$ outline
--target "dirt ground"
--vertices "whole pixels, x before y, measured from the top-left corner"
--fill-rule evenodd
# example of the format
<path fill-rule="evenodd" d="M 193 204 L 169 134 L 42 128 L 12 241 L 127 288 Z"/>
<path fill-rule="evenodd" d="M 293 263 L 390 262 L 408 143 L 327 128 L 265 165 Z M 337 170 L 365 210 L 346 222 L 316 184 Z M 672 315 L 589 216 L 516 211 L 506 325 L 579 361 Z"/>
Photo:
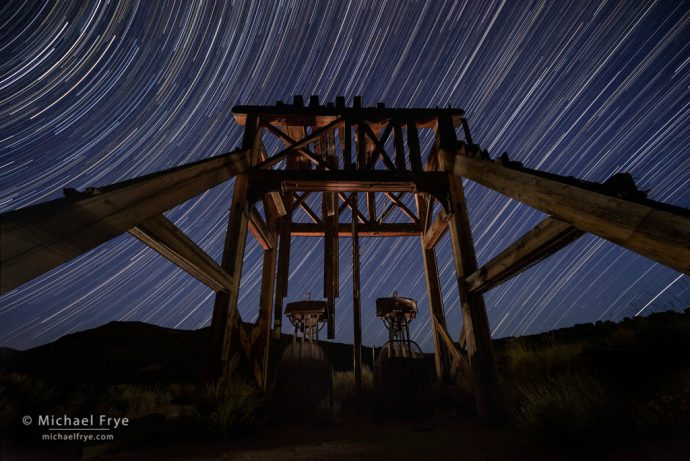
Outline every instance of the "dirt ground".
<path fill-rule="evenodd" d="M 483 427 L 472 420 L 454 419 L 436 420 L 432 423 L 376 423 L 368 419 L 354 418 L 340 420 L 331 428 L 270 427 L 243 437 L 224 441 L 182 443 L 163 447 L 151 447 L 117 453 L 106 454 L 96 458 L 101 461 L 146 460 L 164 459 L 169 460 L 222 461 L 266 461 L 283 460 L 298 461 L 327 460 L 332 461 L 387 460 L 464 460 L 468 461 L 511 460 L 543 460 L 564 459 L 556 453 L 546 451 L 513 432 Z"/>

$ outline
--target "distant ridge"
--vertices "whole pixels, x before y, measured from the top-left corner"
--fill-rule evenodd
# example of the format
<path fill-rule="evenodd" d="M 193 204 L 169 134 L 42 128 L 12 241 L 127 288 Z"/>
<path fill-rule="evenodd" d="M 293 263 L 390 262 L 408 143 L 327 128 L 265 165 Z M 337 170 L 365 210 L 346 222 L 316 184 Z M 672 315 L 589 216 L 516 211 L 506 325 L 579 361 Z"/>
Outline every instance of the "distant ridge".
<path fill-rule="evenodd" d="M 17 372 L 59 383 L 89 383 L 98 384 L 196 382 L 200 375 L 207 349 L 210 331 L 208 327 L 196 330 L 178 330 L 140 322 L 113 321 L 98 327 L 66 335 L 53 342 L 24 351 L 1 347 L 0 373 Z M 682 312 L 663 312 L 644 317 L 627 318 L 618 324 L 610 321 L 577 325 L 544 333 L 520 337 L 521 341 L 537 344 L 553 341 L 595 340 L 618 328 L 633 327 L 646 330 L 667 330 L 677 325 L 680 329 L 690 322 L 690 308 Z M 352 368 L 352 345 L 322 341 L 322 346 L 335 370 L 347 370 Z M 283 334 L 281 340 L 272 343 L 270 364 L 277 363 L 285 347 L 291 340 L 291 335 Z M 363 347 L 364 366 L 372 366 L 372 348 Z M 494 347 L 500 352 L 513 337 L 494 340 Z M 429 366 L 433 366 L 433 354 L 427 354 Z"/>

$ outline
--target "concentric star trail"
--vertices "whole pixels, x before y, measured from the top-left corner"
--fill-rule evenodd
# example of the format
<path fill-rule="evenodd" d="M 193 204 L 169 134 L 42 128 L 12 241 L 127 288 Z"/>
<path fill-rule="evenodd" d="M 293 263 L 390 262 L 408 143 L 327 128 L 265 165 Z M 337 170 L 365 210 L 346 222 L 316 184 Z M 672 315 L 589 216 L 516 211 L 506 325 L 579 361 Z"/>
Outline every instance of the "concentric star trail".
<path fill-rule="evenodd" d="M 585 2 L 473 1 L 131 1 L 50 2 L 6 0 L 0 3 L 0 212 L 60 197 L 65 186 L 80 189 L 117 182 L 230 151 L 240 144 L 242 129 L 233 122 L 231 107 L 238 104 L 274 104 L 277 100 L 290 101 L 295 94 L 319 95 L 322 101 L 363 94 L 365 106 L 383 102 L 389 107 L 457 106 L 466 110 L 475 141 L 495 156 L 505 152 L 528 167 L 599 182 L 618 172 L 629 172 L 652 199 L 690 208 L 690 1 Z M 26 349 L 66 334 L 114 320 L 138 320 L 176 328 L 199 328 L 210 323 L 214 293 L 129 235 L 123 235 L 0 297 L 0 345 Z M 485 295 L 493 336 L 526 334 L 569 325 L 688 307 L 690 303 L 690 278 L 610 243 L 589 235 Z M 363 328 L 364 343 L 381 345 L 387 335 L 374 314 L 374 299 L 395 292 L 419 300 L 420 315 L 413 325 L 413 338 L 427 350 L 433 349 L 418 238 L 366 239 L 361 241 Z M 485 262 L 544 218 L 543 214 L 468 181 L 466 192 L 479 263 Z M 165 214 L 215 259 L 220 261 L 232 185 L 230 181 Z M 294 238 L 288 301 L 321 294 L 322 242 L 311 238 Z M 240 309 L 244 321 L 257 318 L 262 249 L 249 237 L 242 279 Z M 447 236 L 436 247 L 449 330 L 456 338 L 462 323 L 449 241 Z M 337 301 L 336 341 L 352 341 L 350 239 L 341 239 L 341 296 Z M 429 151 L 431 139 L 425 137 L 423 149 Z"/>

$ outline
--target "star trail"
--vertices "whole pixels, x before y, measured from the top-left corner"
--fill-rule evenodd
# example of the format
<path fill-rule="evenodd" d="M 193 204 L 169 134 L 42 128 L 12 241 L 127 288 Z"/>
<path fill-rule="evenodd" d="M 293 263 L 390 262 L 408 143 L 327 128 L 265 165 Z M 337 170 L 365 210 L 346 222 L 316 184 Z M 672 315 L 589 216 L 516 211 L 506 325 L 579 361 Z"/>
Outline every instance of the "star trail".
<path fill-rule="evenodd" d="M 319 95 L 322 102 L 362 94 L 367 107 L 383 101 L 389 107 L 430 107 L 451 105 L 465 110 L 476 142 L 495 156 L 505 152 L 528 167 L 601 183 L 616 172 L 629 172 L 651 199 L 690 208 L 690 2 L 406 1 L 244 1 L 230 2 L 151 1 L 29 2 L 11 0 L 0 3 L 0 211 L 8 211 L 63 196 L 62 189 L 101 186 L 227 152 L 240 145 L 242 129 L 234 123 L 230 109 L 237 104 L 274 104 L 277 100 L 290 101 L 295 94 Z M 23 349 L 51 341 L 62 335 L 116 320 L 143 321 L 176 328 L 195 329 L 210 324 L 214 292 L 129 235 L 123 235 L 0 297 L 0 345 Z M 485 295 L 493 337 L 522 335 L 580 323 L 621 318 L 690 306 L 690 278 L 594 236 L 589 235 Z M 397 293 L 419 300 L 420 313 L 411 335 L 426 351 L 433 349 L 418 238 L 361 239 L 363 339 L 367 345 L 381 345 L 388 335 L 375 316 L 375 298 Z M 545 217 L 542 213 L 467 181 L 466 192 L 479 264 L 487 261 Z M 229 181 L 167 212 L 166 216 L 220 262 L 233 181 Z M 294 237 L 287 302 L 322 293 L 322 240 Z M 262 249 L 250 236 L 247 244 L 239 304 L 243 321 L 257 318 Z M 448 235 L 436 247 L 449 332 L 458 337 L 461 317 Z M 341 295 L 337 300 L 336 341 L 352 342 L 350 239 L 340 239 Z M 428 151 L 433 140 L 425 136 L 422 149 Z M 278 145 L 267 136 L 267 148 Z"/>

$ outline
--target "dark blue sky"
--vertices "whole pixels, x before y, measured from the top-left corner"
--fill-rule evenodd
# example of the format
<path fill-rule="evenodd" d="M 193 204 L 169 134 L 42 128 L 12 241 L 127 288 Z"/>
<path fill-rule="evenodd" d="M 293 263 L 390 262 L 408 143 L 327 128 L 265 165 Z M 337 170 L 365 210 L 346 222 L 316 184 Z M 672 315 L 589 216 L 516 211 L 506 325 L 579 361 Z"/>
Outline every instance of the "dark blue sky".
<path fill-rule="evenodd" d="M 235 104 L 272 104 L 296 94 L 318 94 L 323 101 L 363 94 L 365 106 L 381 101 L 390 107 L 454 106 L 465 109 L 476 141 L 496 156 L 505 151 L 529 167 L 599 182 L 620 171 L 628 171 L 652 199 L 690 208 L 690 1 L 634 2 L 494 2 L 336 1 L 222 2 L 197 5 L 187 1 L 1 2 L 0 7 L 0 212 L 60 197 L 63 187 L 83 188 L 107 184 L 226 152 L 239 145 L 241 134 L 229 111 Z M 66 333 L 96 326 L 111 320 L 139 320 L 177 328 L 199 328 L 209 324 L 214 293 L 129 235 L 124 235 L 0 297 L 0 345 L 25 348 L 48 342 Z M 690 302 L 690 278 L 598 238 L 587 235 L 568 248 L 485 295 L 493 336 L 521 335 L 579 323 L 687 307 Z M 366 239 L 361 242 L 364 344 L 381 344 L 386 337 L 382 324 L 374 318 L 374 298 L 399 293 L 419 300 L 421 314 L 413 326 L 413 337 L 428 351 L 431 341 L 419 243 L 416 238 Z M 543 218 L 543 214 L 470 182 L 466 188 L 478 258 L 483 263 Z M 168 212 L 167 216 L 219 261 L 231 192 L 231 181 Z M 294 238 L 289 301 L 321 293 L 321 240 Z M 261 249 L 250 237 L 243 274 L 240 307 L 243 319 L 253 321 L 258 309 Z M 352 338 L 350 240 L 341 239 L 341 296 L 338 300 L 337 341 L 349 342 Z M 448 237 L 437 248 L 449 331 L 457 337 L 461 321 Z"/>

